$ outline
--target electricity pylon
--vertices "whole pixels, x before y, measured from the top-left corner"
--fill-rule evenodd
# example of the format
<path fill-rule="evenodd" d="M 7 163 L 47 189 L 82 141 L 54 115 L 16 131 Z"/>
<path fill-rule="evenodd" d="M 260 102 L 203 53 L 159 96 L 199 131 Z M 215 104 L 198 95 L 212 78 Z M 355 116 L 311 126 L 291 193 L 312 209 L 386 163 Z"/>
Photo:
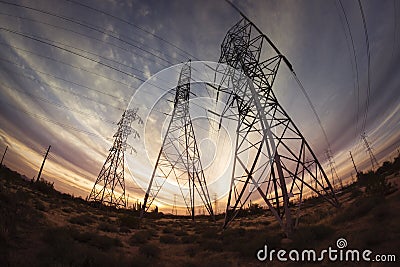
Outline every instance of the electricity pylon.
<path fill-rule="evenodd" d="M 114 136 L 114 141 L 113 146 L 109 149 L 109 154 L 97 178 L 89 196 L 88 197 L 88 201 L 98 202 L 108 206 L 114 206 L 118 208 L 126 208 L 125 186 L 124 173 L 124 154 L 127 148 L 134 150 L 127 142 L 128 136 L 133 134 L 134 138 L 138 138 L 139 134 L 131 127 L 132 121 L 138 121 L 139 125 L 144 123 L 137 113 L 139 108 L 135 108 L 133 109 L 129 109 L 124 112 L 118 124 L 118 129 Z"/>
<path fill-rule="evenodd" d="M 260 198 L 264 201 L 287 235 L 291 234 L 294 226 L 290 204 L 290 199 L 297 195 L 301 203 L 304 190 L 308 193 L 314 192 L 321 198 L 336 206 L 340 206 L 332 186 L 314 152 L 297 127 L 279 103 L 272 89 L 280 64 L 282 60 L 294 74 L 292 66 L 265 34 L 260 31 L 256 26 L 241 13 L 242 19 L 228 31 L 221 46 L 221 54 L 219 62 L 230 66 L 232 70 L 224 70 L 233 88 L 228 90 L 220 86 L 218 93 L 227 93 L 232 101 L 228 103 L 232 111 L 235 110 L 238 120 L 234 162 L 230 188 L 225 216 L 224 229 L 232 221 L 253 193 L 258 192 Z M 238 70 L 245 75 L 238 74 Z"/>
<path fill-rule="evenodd" d="M 372 149 L 369 144 L 367 140 L 367 136 L 365 133 L 360 135 L 363 141 L 367 151 L 369 154 L 372 166 L 372 170 L 374 171 L 376 167 L 380 166 L 379 165 L 377 160 L 374 154 L 373 153 Z"/>
<path fill-rule="evenodd" d="M 329 149 L 325 151 L 326 156 L 328 160 L 328 164 L 330 168 L 331 174 L 331 178 L 333 185 L 334 189 L 335 187 L 335 177 L 336 179 L 336 183 L 337 181 L 339 185 L 342 190 L 343 186 L 342 182 L 337 173 L 335 166 L 335 162 L 333 158 L 332 153 L 330 149 Z"/>
<path fill-rule="evenodd" d="M 155 165 L 145 196 L 141 212 L 141 218 L 147 211 L 165 182 L 169 178 L 176 179 L 188 211 L 193 221 L 195 214 L 195 195 L 199 197 L 210 215 L 214 217 L 212 206 L 202 166 L 200 159 L 200 155 L 189 111 L 191 68 L 191 62 L 189 61 L 183 65 L 179 78 L 178 85 L 175 89 L 175 93 L 174 106 L 170 121 L 160 150 Z"/>

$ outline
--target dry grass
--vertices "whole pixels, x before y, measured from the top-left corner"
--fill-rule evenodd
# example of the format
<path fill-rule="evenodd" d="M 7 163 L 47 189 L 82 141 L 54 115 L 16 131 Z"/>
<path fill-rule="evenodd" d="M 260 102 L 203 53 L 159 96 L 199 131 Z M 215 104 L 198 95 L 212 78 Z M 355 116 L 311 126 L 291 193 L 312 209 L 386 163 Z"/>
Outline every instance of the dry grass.
<path fill-rule="evenodd" d="M 314 206 L 305 206 L 301 213 L 300 225 L 290 242 L 282 242 L 284 236 L 279 226 L 271 216 L 254 215 L 237 219 L 225 232 L 221 230 L 222 220 L 215 223 L 199 216 L 194 223 L 184 218 L 146 218 L 140 223 L 137 214 L 114 210 L 105 210 L 93 207 L 81 200 L 57 193 L 49 185 L 33 186 L 29 181 L 23 181 L 15 174 L 6 177 L 4 173 L 0 173 L 0 262 L 5 266 L 23 266 L 27 265 L 18 255 L 26 255 L 30 260 L 30 264 L 35 266 L 219 266 L 261 266 L 254 254 L 267 243 L 269 248 L 298 248 L 311 247 L 319 249 L 335 244 L 337 237 L 345 237 L 352 247 L 367 248 L 384 253 L 395 253 L 400 241 L 399 213 L 400 195 L 398 191 L 384 197 L 367 195 L 357 188 L 351 188 L 339 196 L 343 206 L 337 210 L 324 203 L 318 203 Z M 398 186 L 398 176 L 392 176 L 391 183 Z"/>

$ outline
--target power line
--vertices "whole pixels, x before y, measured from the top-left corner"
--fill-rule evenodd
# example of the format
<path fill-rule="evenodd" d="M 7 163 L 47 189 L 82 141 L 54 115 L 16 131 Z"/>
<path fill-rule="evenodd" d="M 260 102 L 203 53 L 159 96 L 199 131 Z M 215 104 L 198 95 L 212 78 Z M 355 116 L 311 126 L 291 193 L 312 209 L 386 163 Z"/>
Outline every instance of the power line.
<path fill-rule="evenodd" d="M 65 124 L 55 120 L 53 120 L 47 117 L 41 116 L 35 113 L 24 110 L 17 107 L 6 102 L 2 99 L 0 101 L 3 101 L 4 104 L 14 109 L 31 117 L 54 124 L 67 129 L 86 134 L 90 136 L 96 137 L 102 139 L 112 140 L 112 139 L 101 136 L 100 136 L 97 134 L 84 130 L 80 129 L 70 125 Z"/>
<path fill-rule="evenodd" d="M 17 18 L 21 20 L 25 20 L 55 28 L 56 29 L 60 29 L 64 31 L 73 33 L 77 35 L 103 43 L 112 46 L 129 53 L 132 53 L 132 50 L 129 50 L 123 47 L 110 42 L 108 42 L 99 38 L 94 37 L 77 31 L 60 26 L 49 23 L 20 16 L 4 13 L 0 12 L 0 15 L 7 16 L 14 18 Z M 148 59 L 150 58 L 144 57 L 144 54 L 136 53 L 134 55 L 138 55 L 143 58 Z M 168 65 L 163 64 L 158 62 L 158 63 L 155 64 L 159 64 L 163 66 L 163 67 L 167 67 Z M 139 50 L 142 50 L 146 52 L 149 51 L 143 48 Z M 161 53 L 160 51 L 156 50 L 156 52 Z M 129 38 L 130 40 L 134 41 L 136 41 L 130 38 Z M 153 48 L 149 48 L 153 50 L 154 50 Z M 151 52 L 147 52 L 150 53 L 151 55 Z M 170 64 L 169 60 L 168 63 Z"/>
<path fill-rule="evenodd" d="M 356 131 L 356 135 L 358 135 L 359 114 L 359 94 L 360 90 L 359 77 L 358 65 L 356 52 L 355 50 L 354 39 L 351 30 L 348 18 L 345 10 L 341 0 L 338 0 L 339 3 L 342 11 L 344 15 L 345 20 L 349 34 L 351 42 L 352 47 L 353 55 L 355 65 L 355 69 L 357 88 L 357 92 L 356 96 L 357 100 L 356 111 L 357 109 L 356 118 L 356 127 L 355 125 Z M 347 36 L 345 33 L 346 38 L 347 40 Z"/>
<path fill-rule="evenodd" d="M 138 46 L 124 40 L 119 37 L 109 33 L 110 31 L 97 27 L 97 26 L 86 23 L 81 22 L 74 19 L 55 14 L 48 11 L 43 10 L 32 7 L 27 6 L 13 3 L 11 3 L 4 1 L 0 1 L 0 3 L 11 5 L 30 10 L 44 14 L 58 18 L 78 25 L 89 29 L 100 33 L 108 36 L 112 38 L 128 45 L 136 48 L 150 54 L 155 57 L 167 62 L 170 63 L 168 60 L 162 58 L 157 55 Z"/>
<path fill-rule="evenodd" d="M 98 100 L 89 97 L 85 95 L 73 92 L 72 91 L 58 86 L 52 85 L 48 83 L 43 81 L 39 81 L 38 79 L 33 78 L 26 75 L 22 72 L 18 72 L 11 70 L 7 70 L 8 72 L 12 72 L 19 75 L 19 77 L 21 77 L 32 81 L 33 82 L 37 83 L 56 90 L 65 92 L 72 95 L 76 96 L 80 98 L 85 98 L 85 99 L 107 107 L 111 107 L 117 110 L 124 111 L 124 109 L 120 107 L 115 106 L 108 103 L 102 102 Z M 23 67 L 13 62 L 7 61 L 8 63 L 13 64 L 17 67 L 23 69 L 25 69 Z M 30 70 L 35 71 L 36 71 L 34 68 L 30 68 Z M 1 57 L 0 60 L 2 60 Z"/>
<path fill-rule="evenodd" d="M 183 58 L 187 57 L 188 54 L 190 58 L 197 60 L 200 60 L 188 52 L 182 49 L 176 45 L 161 37 L 143 28 L 136 25 L 129 21 L 122 19 L 121 18 L 114 15 L 106 12 L 102 10 L 86 5 L 76 1 L 70 0 L 64 0 L 75 4 L 92 10 L 105 15 L 113 18 L 117 20 L 125 23 L 142 31 L 158 39 L 175 48 L 184 53 L 186 55 L 179 53 Z"/>
<path fill-rule="evenodd" d="M 45 44 L 73 54 L 81 57 L 88 60 L 104 66 L 113 70 L 121 73 L 136 79 L 142 82 L 146 82 L 146 80 L 142 78 L 137 77 L 137 76 L 118 69 L 112 66 L 98 60 L 96 60 L 76 52 L 53 44 L 46 41 L 40 40 L 44 38 L 28 35 L 9 29 L 0 27 L 0 30 L 4 30 L 21 36 L 30 39 L 40 42 Z M 147 83 L 150 84 L 157 88 L 158 88 L 164 91 L 169 91 L 157 85 L 150 82 Z M 103 94 L 107 94 L 106 93 L 97 90 L 86 86 L 80 85 L 81 86 L 86 88 L 89 89 L 97 91 Z M 58 79 L 62 80 L 67 81 L 67 80 L 58 77 Z M 108 94 L 110 96 L 116 98 L 116 97 L 110 94 Z M 49 41 L 51 42 L 58 43 L 54 41 L 53 41 Z M 74 83 L 75 82 L 69 81 L 70 83 Z M 145 93 L 152 94 L 148 92 L 147 92 L 143 92 Z M 55 75 L 49 74 L 47 74 L 53 76 Z M 80 50 L 82 49 L 74 48 Z M 162 80 L 164 79 L 159 79 Z"/>
<path fill-rule="evenodd" d="M 367 88 L 367 92 L 366 105 L 364 119 L 362 127 L 362 132 L 364 132 L 365 131 L 368 113 L 370 96 L 371 87 L 370 84 L 370 49 L 368 32 L 366 22 L 365 16 L 361 2 L 361 0 L 358 0 L 359 8 L 361 13 L 363 24 L 364 29 L 366 46 L 367 52 L 367 84 L 368 82 Z"/>
<path fill-rule="evenodd" d="M 0 27 L 0 30 L 6 31 L 26 38 L 45 44 L 54 47 L 72 54 L 86 59 L 93 62 L 101 65 L 110 69 L 121 73 L 138 80 L 143 82 L 147 81 L 143 79 L 131 74 L 127 72 L 105 63 L 99 60 L 94 59 L 84 55 L 71 50 L 51 43 L 38 38 L 31 35 L 28 35 L 17 31 L 2 27 Z"/>
<path fill-rule="evenodd" d="M 60 103 L 55 102 L 45 98 L 43 98 L 20 89 L 13 87 L 11 87 L 1 82 L 0 81 L 0 85 L 1 85 L 11 90 L 14 90 L 29 96 L 30 98 L 38 100 L 57 107 L 60 108 L 74 112 L 78 113 L 87 117 L 91 117 L 110 124 L 116 125 L 115 121 L 108 120 L 99 116 L 98 114 L 91 114 L 83 112 L 80 110 L 69 107 L 64 105 Z"/>
<path fill-rule="evenodd" d="M 88 86 L 77 83 L 78 82 L 71 81 L 67 79 L 42 71 L 35 68 L 30 68 L 30 69 L 35 71 L 35 72 L 43 74 L 47 76 L 50 76 L 58 80 L 60 80 L 86 89 L 89 90 L 108 96 L 114 98 L 122 103 L 125 102 L 123 98 L 119 98 L 111 94 L 92 88 Z M 7 62 L 16 66 L 18 66 L 19 65 L 7 59 L 1 58 L 0 56 L 0 60 L 3 61 Z M 22 68 L 24 68 L 23 65 Z"/>
<path fill-rule="evenodd" d="M 131 86 L 122 82 L 108 77 L 103 75 L 89 70 L 84 68 L 80 67 L 74 65 L 54 58 L 39 54 L 35 52 L 31 51 L 15 46 L 0 42 L 0 45 L 6 46 L 10 48 L 34 55 L 38 57 L 47 59 L 64 65 L 83 71 L 100 77 L 120 84 L 124 86 L 129 88 Z"/>

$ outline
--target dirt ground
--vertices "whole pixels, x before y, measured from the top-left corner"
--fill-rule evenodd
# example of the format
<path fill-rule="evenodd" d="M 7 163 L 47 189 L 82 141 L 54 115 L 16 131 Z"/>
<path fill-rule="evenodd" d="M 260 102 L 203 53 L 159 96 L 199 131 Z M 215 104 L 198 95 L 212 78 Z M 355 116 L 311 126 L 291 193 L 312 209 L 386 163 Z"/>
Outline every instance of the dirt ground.
<path fill-rule="evenodd" d="M 20 175 L 4 168 L 0 173 L 0 266 L 219 266 L 361 266 L 399 266 L 394 263 L 325 261 L 316 263 L 296 262 L 262 261 L 256 259 L 256 253 L 266 245 L 271 249 L 313 249 L 320 251 L 330 246 L 336 248 L 336 241 L 340 238 L 346 239 L 348 248 L 364 250 L 369 248 L 374 254 L 394 254 L 398 262 L 400 239 L 400 189 L 400 180 L 398 174 L 386 177 L 392 185 L 391 193 L 385 196 L 366 196 L 363 188 L 353 185 L 344 189 L 337 195 L 342 206 L 338 209 L 324 202 L 309 204 L 305 203 L 301 215 L 298 228 L 290 239 L 286 238 L 273 217 L 267 214 L 260 214 L 237 218 L 226 231 L 222 231 L 223 216 L 214 222 L 205 217 L 199 217 L 193 222 L 188 218 L 156 215 L 148 216 L 139 222 L 137 212 L 93 207 L 81 199 L 57 192 L 47 182 L 40 185 L 22 179 Z"/>

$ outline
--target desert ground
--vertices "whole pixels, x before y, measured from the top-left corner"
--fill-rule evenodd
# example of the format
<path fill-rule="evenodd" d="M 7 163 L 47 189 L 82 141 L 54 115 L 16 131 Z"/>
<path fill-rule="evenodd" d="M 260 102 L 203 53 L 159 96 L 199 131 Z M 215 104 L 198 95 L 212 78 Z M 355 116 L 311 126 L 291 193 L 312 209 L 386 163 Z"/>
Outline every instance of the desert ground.
<path fill-rule="evenodd" d="M 377 254 L 393 254 L 399 262 L 400 232 L 400 200 L 399 157 L 394 162 L 380 168 L 376 173 L 370 173 L 370 180 L 359 178 L 357 182 L 343 188 L 337 195 L 342 207 L 337 209 L 318 199 L 304 201 L 298 228 L 290 239 L 286 238 L 274 218 L 265 210 L 257 206 L 250 211 L 242 211 L 245 215 L 236 219 L 226 230 L 222 231 L 223 215 L 218 216 L 215 222 L 204 216 L 197 216 L 194 222 L 188 217 L 150 213 L 140 221 L 136 210 L 118 210 L 110 207 L 94 206 L 82 199 L 56 191 L 51 183 L 44 181 L 34 182 L 23 179 L 21 175 L 5 167 L 0 172 L 0 266 L 215 266 L 219 267 L 232 266 L 399 266 L 394 263 L 360 262 L 335 262 L 325 261 L 317 263 L 266 261 L 262 262 L 256 259 L 256 253 L 266 244 L 271 248 L 299 249 L 312 248 L 318 251 L 330 246 L 334 247 L 338 238 L 346 238 L 349 248 L 368 249 Z M 375 182 L 378 173 L 384 180 L 384 184 Z"/>

